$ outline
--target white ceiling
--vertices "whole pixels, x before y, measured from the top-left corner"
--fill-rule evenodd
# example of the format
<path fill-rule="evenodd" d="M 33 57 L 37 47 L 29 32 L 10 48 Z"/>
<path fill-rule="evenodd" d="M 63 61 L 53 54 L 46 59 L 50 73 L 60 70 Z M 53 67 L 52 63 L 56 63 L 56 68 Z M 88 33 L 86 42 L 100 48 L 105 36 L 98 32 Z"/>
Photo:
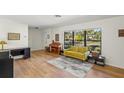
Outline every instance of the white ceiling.
<path fill-rule="evenodd" d="M 80 23 L 92 21 L 103 19 L 113 17 L 115 17 L 115 15 L 60 15 L 63 17 L 57 18 L 53 15 L 1 15 L 0 18 L 5 18 L 16 21 L 21 22 L 19 23 L 24 23 L 29 25 L 29 27 L 38 27 L 43 28 L 52 27 L 59 26 L 70 25 Z"/>

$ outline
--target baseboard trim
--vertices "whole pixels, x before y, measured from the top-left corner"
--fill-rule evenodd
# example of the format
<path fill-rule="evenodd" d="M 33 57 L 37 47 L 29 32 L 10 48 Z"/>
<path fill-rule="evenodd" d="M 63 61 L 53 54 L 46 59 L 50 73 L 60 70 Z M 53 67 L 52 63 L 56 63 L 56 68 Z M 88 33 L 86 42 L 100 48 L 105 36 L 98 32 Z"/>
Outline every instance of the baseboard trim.
<path fill-rule="evenodd" d="M 33 52 L 44 51 L 44 49 L 40 49 L 36 50 L 31 50 L 31 52 Z"/>

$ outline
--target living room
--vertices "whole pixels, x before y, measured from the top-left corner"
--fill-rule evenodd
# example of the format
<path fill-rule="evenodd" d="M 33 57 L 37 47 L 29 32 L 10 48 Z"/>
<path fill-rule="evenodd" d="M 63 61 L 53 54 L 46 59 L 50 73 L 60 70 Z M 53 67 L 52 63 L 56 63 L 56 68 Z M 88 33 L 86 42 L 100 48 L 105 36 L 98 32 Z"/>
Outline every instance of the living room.
<path fill-rule="evenodd" d="M 1 0 L 0 7 L 0 84 L 0 91 L 4 93 L 10 93 L 8 92 L 17 93 L 43 93 L 41 92 L 50 93 L 89 93 L 107 93 L 105 92 L 114 93 L 124 93 L 123 85 L 124 83 L 124 48 L 123 50 L 124 44 L 124 10 L 123 0 L 113 0 L 115 1 L 107 0 Z"/>
<path fill-rule="evenodd" d="M 69 78 L 75 77 L 82 78 L 82 77 L 89 78 L 95 78 L 93 77 L 101 78 L 105 78 L 124 77 L 123 51 L 124 44 L 123 43 L 124 37 L 123 39 L 123 34 L 124 16 L 114 15 L 90 15 L 85 16 L 81 15 L 24 15 L 5 15 L 0 17 L 1 24 L 0 27 L 0 35 L 1 47 L 0 45 L 1 51 L 1 58 L 3 52 L 10 51 L 9 55 L 13 60 L 11 65 L 8 71 L 3 71 L 10 74 L 2 76 L 0 77 L 12 77 L 16 78 L 17 77 L 21 78 L 24 77 L 29 78 L 33 77 L 36 78 L 38 77 L 43 78 L 41 77 Z M 66 51 L 72 47 L 73 52 Z M 97 55 L 99 57 L 94 57 L 93 54 Z M 55 46 L 58 46 L 56 50 Z M 81 55 L 84 51 L 86 52 Z M 122 35 L 119 33 L 122 32 Z M 74 52 L 78 51 L 79 53 Z M 1 74 L 3 70 L 2 68 Z M 54 46 L 52 45 L 57 44 Z M 85 48 L 83 48 L 86 47 L 86 51 Z"/>

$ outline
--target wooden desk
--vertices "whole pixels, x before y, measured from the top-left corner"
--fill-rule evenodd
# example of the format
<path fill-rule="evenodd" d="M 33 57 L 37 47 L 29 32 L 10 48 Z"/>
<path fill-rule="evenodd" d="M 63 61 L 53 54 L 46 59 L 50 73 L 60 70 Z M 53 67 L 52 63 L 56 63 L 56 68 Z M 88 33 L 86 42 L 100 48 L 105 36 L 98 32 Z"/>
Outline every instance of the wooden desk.
<path fill-rule="evenodd" d="M 59 54 L 61 49 L 61 44 L 58 42 L 51 42 L 53 43 L 49 44 L 50 50 L 50 52 L 55 52 Z"/>

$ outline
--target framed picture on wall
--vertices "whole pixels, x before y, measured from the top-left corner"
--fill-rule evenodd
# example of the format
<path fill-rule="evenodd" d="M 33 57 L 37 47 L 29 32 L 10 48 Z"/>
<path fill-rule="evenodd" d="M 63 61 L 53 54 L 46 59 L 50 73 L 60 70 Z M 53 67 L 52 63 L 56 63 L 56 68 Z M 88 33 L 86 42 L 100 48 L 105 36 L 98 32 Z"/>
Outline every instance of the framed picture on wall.
<path fill-rule="evenodd" d="M 8 33 L 8 40 L 20 40 L 20 33 Z"/>
<path fill-rule="evenodd" d="M 124 29 L 119 29 L 118 36 L 120 37 L 124 37 Z"/>
<path fill-rule="evenodd" d="M 55 34 L 55 41 L 59 41 L 59 34 Z"/>

